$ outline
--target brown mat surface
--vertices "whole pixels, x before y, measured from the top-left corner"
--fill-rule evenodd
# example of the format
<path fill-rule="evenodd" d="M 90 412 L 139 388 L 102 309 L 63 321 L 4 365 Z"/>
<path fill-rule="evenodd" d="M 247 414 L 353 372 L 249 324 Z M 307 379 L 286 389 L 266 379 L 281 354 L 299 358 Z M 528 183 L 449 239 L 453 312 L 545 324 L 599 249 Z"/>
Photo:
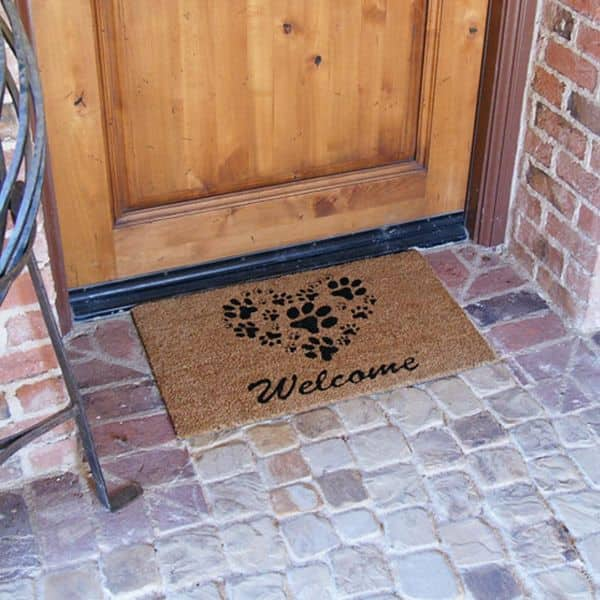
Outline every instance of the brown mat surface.
<path fill-rule="evenodd" d="M 493 352 L 443 286 L 424 259 L 415 250 L 400 254 L 349 263 L 344 265 L 148 303 L 135 308 L 132 312 L 160 389 L 178 434 L 184 436 L 210 430 L 226 429 L 246 423 L 300 411 L 369 392 L 380 391 L 453 373 L 496 359 Z"/>

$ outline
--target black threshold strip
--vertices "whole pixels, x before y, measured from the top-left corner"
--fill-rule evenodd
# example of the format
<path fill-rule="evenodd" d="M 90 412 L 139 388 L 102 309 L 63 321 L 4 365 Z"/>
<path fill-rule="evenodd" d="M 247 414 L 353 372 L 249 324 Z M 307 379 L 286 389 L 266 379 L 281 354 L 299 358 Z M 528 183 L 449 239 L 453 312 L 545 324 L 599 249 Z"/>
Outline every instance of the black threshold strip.
<path fill-rule="evenodd" d="M 451 214 L 412 222 L 244 256 L 225 259 L 209 263 L 173 269 L 69 290 L 69 297 L 76 321 L 107 315 L 147 301 L 250 281 L 254 281 L 313 269 L 326 267 L 356 260 L 396 253 L 415 247 L 425 248 L 466 239 L 467 233 L 464 224 L 464 212 Z"/>

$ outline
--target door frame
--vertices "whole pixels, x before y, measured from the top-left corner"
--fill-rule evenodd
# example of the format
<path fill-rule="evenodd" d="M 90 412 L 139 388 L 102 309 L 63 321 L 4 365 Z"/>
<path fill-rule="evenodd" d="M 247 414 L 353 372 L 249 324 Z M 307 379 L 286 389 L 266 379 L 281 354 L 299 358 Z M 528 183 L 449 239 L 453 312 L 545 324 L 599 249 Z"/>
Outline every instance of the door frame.
<path fill-rule="evenodd" d="M 465 208 L 465 225 L 472 240 L 481 245 L 491 246 L 503 243 L 506 230 L 514 169 L 516 165 L 523 103 L 538 0 L 517 0 L 513 2 L 490 0 L 488 13 L 483 60 L 469 178 Z M 56 305 L 63 334 L 72 328 L 73 316 L 67 286 L 56 199 L 52 185 L 51 166 L 49 161 L 43 192 L 44 220 L 49 250 L 50 264 L 56 290 Z M 27 27 L 31 34 L 28 0 L 16 0 Z M 439 241 L 451 241 L 441 237 Z M 375 243 L 383 243 L 380 238 Z"/>

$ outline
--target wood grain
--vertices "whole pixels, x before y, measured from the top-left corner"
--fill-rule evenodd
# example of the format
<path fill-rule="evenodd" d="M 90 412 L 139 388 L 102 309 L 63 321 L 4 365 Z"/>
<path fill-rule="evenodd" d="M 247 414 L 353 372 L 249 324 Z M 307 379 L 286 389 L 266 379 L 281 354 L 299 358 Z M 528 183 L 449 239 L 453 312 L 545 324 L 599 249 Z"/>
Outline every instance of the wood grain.
<path fill-rule="evenodd" d="M 54 180 L 63 237 L 69 287 L 78 286 L 358 231 L 461 210 L 464 204 L 488 0 L 141 0 L 30 0 L 29 5 L 43 78 Z"/>
<path fill-rule="evenodd" d="M 112 233 L 113 220 L 108 166 L 94 32 L 95 26 L 89 2 L 30 0 L 29 7 L 43 89 L 47 124 L 49 150 L 52 158 L 54 191 L 58 202 L 58 208 L 68 281 L 70 286 L 80 285 L 90 281 L 100 281 L 114 277 L 116 267 Z"/>
<path fill-rule="evenodd" d="M 433 92 L 433 104 L 427 163 L 428 173 L 426 201 L 430 207 L 436 207 L 441 213 L 456 211 L 464 209 L 478 92 L 478 88 L 488 3 L 481 0 L 453 0 L 442 3 L 441 10 L 440 29 Z"/>
<path fill-rule="evenodd" d="M 152 0 L 152 10 L 144 10 L 148 0 L 115 0 L 95 3 L 101 28 L 99 38 L 107 100 L 108 119 L 115 189 L 121 211 L 125 211 L 385 164 L 412 158 L 415 146 L 424 26 L 424 2 L 420 0 L 326 0 L 321 2 L 290 0 Z"/>
<path fill-rule="evenodd" d="M 296 194 L 292 192 L 280 197 L 268 198 L 256 203 L 186 214 L 115 229 L 115 244 L 118 257 L 117 276 L 124 277 L 143 272 L 163 270 L 180 265 L 257 252 L 275 246 L 284 246 L 369 229 L 386 222 L 395 223 L 427 217 L 427 205 L 422 202 L 425 193 L 426 173 L 422 169 L 385 177 Z"/>

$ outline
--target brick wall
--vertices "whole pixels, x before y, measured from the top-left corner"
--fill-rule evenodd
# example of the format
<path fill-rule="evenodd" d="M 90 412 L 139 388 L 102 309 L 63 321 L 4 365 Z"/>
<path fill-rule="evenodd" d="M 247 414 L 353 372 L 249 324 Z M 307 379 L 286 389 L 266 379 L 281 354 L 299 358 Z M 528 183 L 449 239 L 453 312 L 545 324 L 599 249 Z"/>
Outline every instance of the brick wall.
<path fill-rule="evenodd" d="M 525 112 L 523 149 L 517 169 L 518 180 L 512 207 L 512 222 L 507 238 L 509 248 L 521 264 L 574 325 L 583 331 L 600 329 L 600 5 L 597 0 L 540 0 L 539 27 L 533 53 Z"/>
<path fill-rule="evenodd" d="M 0 439 L 20 430 L 50 414 L 65 403 L 66 398 L 56 361 L 28 273 L 26 271 L 18 277 L 0 308 Z M 68 423 L 38 439 L 35 443 L 19 452 L 0 468 L 0 487 L 8 486 L 23 477 L 30 478 L 49 471 L 71 467 L 78 459 L 72 423 Z M 7 103 L 3 108 L 0 124 L 0 134 L 5 155 L 10 156 L 15 144 L 16 122 L 12 106 Z M 54 290 L 43 226 L 40 220 L 35 251 L 50 297 L 54 300 Z"/>

